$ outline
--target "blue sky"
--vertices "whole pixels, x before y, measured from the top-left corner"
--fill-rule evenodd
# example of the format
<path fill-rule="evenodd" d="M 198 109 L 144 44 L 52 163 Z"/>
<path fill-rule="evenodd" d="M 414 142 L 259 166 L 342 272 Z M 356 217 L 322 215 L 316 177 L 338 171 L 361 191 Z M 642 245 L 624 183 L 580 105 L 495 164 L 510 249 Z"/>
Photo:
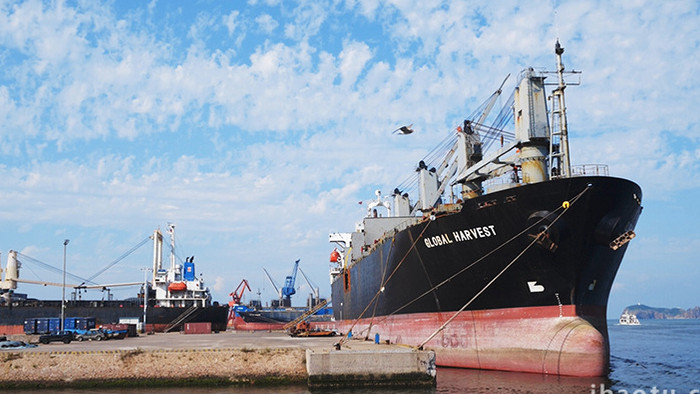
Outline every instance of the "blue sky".
<path fill-rule="evenodd" d="M 0 248 L 3 264 L 11 248 L 58 268 L 62 263 L 63 240 L 68 238 L 68 271 L 85 278 L 94 274 L 160 227 L 176 223 L 179 258 L 193 255 L 215 298 L 223 302 L 244 277 L 265 301 L 275 296 L 261 269 L 265 267 L 280 284 L 296 259 L 323 295 L 328 296 L 328 232 L 351 231 L 362 213 L 357 201 L 372 199 L 375 188 L 388 193 L 413 170 L 413 166 L 496 88 L 505 76 L 529 66 L 554 70 L 553 44 L 558 37 L 565 48 L 564 65 L 582 72 L 582 85 L 566 89 L 573 164 L 607 163 L 612 175 L 633 179 L 644 188 L 644 211 L 610 297 L 610 316 L 632 303 L 685 308 L 700 304 L 700 233 L 698 229 L 700 186 L 699 110 L 700 95 L 700 7 L 696 1 L 669 1 L 662 7 L 651 1 L 534 1 L 525 6 L 520 2 L 422 1 L 116 1 L 0 1 L 0 219 Z M 139 268 L 151 265 L 150 248 L 145 246 L 95 280 L 106 282 L 143 280 Z M 20 275 L 31 280 L 59 281 L 58 276 L 25 262 Z M 60 298 L 60 288 L 23 285 L 17 290 L 41 298 Z M 413 123 L 417 132 L 407 138 L 390 134 L 397 126 Z M 309 290 L 303 280 L 295 303 L 302 304 Z M 117 298 L 134 295 L 136 288 L 116 290 Z M 505 88 L 510 92 L 516 79 L 511 77 Z"/>

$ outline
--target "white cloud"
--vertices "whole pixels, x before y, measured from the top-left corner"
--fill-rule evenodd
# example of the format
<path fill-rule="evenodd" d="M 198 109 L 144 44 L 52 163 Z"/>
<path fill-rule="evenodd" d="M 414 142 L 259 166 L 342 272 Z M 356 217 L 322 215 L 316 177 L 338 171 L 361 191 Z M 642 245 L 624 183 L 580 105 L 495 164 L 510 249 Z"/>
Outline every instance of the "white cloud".
<path fill-rule="evenodd" d="M 226 26 L 228 33 L 229 36 L 233 36 L 233 35 L 237 28 L 238 27 L 237 20 L 240 14 L 239 11 L 233 11 L 230 13 L 222 17 L 224 25 Z"/>
<path fill-rule="evenodd" d="M 268 14 L 262 14 L 255 19 L 256 23 L 261 30 L 266 33 L 271 34 L 275 28 L 279 25 L 277 21 L 272 17 Z"/>
<path fill-rule="evenodd" d="M 0 195 L 0 218 L 29 234 L 49 227 L 114 228 L 136 232 L 176 219 L 198 246 L 212 249 L 211 260 L 230 262 L 216 273 L 230 286 L 241 276 L 259 275 L 251 267 L 269 261 L 281 261 L 295 253 L 319 259 L 326 258 L 326 231 L 350 230 L 361 212 L 356 203 L 377 187 L 389 191 L 412 172 L 415 163 L 496 88 L 506 73 L 514 73 L 506 86 L 513 87 L 518 71 L 529 65 L 554 68 L 553 43 L 558 34 L 565 49 L 565 66 L 583 71 L 583 85 L 566 89 L 575 162 L 609 163 L 612 173 L 634 179 L 644 186 L 646 200 L 675 198 L 684 193 L 697 195 L 700 152 L 697 129 L 700 79 L 692 66 L 700 45 L 696 8 L 691 1 L 660 8 L 646 3 L 563 2 L 555 14 L 546 0 L 524 8 L 513 2 L 490 5 L 468 3 L 378 2 L 365 0 L 336 3 L 255 1 L 217 13 L 207 9 L 180 17 L 177 28 L 163 26 L 156 16 L 163 3 L 150 3 L 148 15 L 136 12 L 119 15 L 108 5 L 47 5 L 35 0 L 0 9 L 0 63 L 7 72 L 0 76 L 0 141 L 3 155 L 0 170 L 6 192 Z M 395 138 L 391 130 L 412 122 L 417 131 L 409 138 Z M 354 24 L 375 29 L 376 37 L 354 29 Z M 326 283 L 325 272 L 318 272 L 315 281 Z"/>
<path fill-rule="evenodd" d="M 339 69 L 342 79 L 343 88 L 352 88 L 358 78 L 358 77 L 372 56 L 371 52 L 367 45 L 363 43 L 350 43 L 345 45 L 343 50 L 339 55 L 339 59 L 341 62 Z"/>

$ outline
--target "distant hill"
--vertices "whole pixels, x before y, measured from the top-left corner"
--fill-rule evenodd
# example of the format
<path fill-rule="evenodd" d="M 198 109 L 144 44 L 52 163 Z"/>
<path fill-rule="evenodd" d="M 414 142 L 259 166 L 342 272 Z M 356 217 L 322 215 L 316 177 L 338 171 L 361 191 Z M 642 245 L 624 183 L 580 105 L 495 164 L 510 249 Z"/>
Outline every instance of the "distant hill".
<path fill-rule="evenodd" d="M 625 312 L 635 314 L 638 319 L 700 319 L 700 305 L 690 309 L 674 308 L 664 308 L 652 307 L 640 304 L 636 305 L 631 305 L 625 308 Z"/>

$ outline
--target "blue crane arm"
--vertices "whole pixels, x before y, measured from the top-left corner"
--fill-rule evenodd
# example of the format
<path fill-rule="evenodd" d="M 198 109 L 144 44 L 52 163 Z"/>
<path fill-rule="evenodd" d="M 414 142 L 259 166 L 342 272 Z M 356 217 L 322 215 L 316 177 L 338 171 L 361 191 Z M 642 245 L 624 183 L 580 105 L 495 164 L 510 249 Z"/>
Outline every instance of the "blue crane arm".
<path fill-rule="evenodd" d="M 290 297 L 290 296 L 295 294 L 296 292 L 294 287 L 298 268 L 299 263 L 299 259 L 295 262 L 292 274 L 286 277 L 285 285 L 282 289 L 282 295 L 286 297 Z"/>

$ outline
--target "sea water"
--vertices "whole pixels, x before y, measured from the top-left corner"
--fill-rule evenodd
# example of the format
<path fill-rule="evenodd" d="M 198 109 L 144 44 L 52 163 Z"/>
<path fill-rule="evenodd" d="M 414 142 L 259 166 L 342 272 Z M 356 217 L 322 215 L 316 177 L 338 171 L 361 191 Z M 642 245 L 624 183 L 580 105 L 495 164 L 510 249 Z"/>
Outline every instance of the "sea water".
<path fill-rule="evenodd" d="M 608 377 L 592 378 L 579 378 L 508 372 L 439 368 L 437 374 L 437 386 L 430 388 L 384 388 L 315 390 L 310 391 L 304 386 L 286 386 L 262 388 L 246 387 L 198 388 L 194 387 L 182 388 L 150 389 L 52 390 L 64 394 L 90 393 L 113 394 L 133 393 L 138 394 L 200 394 L 249 393 L 258 394 L 281 393 L 295 394 L 318 393 L 368 393 L 391 394 L 408 393 L 570 393 L 593 394 L 700 394 L 700 320 L 642 320 L 640 326 L 621 326 L 615 321 L 608 322 L 611 346 L 611 372 Z M 16 391 L 16 393 L 35 393 L 38 391 Z"/>

